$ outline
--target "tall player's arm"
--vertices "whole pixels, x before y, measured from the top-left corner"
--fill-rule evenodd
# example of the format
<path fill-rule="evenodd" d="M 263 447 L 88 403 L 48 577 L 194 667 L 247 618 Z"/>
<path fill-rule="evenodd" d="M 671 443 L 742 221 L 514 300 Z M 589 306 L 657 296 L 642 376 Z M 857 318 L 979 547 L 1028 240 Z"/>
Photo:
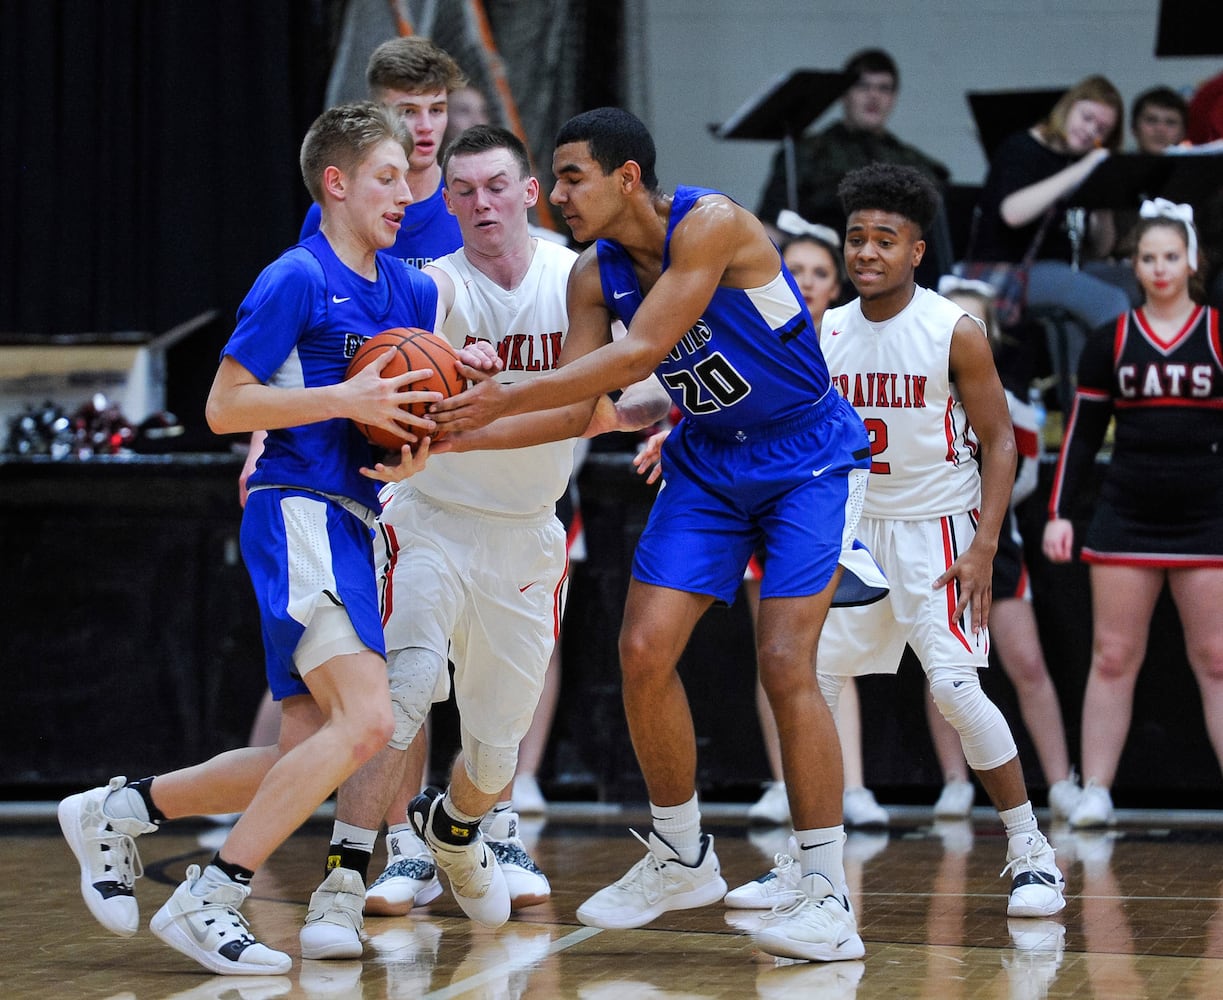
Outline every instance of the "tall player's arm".
<path fill-rule="evenodd" d="M 955 614 L 960 615 L 971 604 L 973 632 L 986 628 L 992 594 L 992 566 L 997 548 L 999 534 L 1007 514 L 1016 470 L 1016 454 L 1013 430 L 1003 387 L 998 376 L 989 342 L 975 322 L 964 315 L 957 323 L 952 336 L 950 354 L 950 375 L 957 388 L 967 416 L 980 445 L 981 503 L 977 532 L 972 543 L 935 583 L 935 588 L 946 586 L 954 579 L 959 583 L 959 599 Z"/>
<path fill-rule="evenodd" d="M 505 387 L 489 381 L 435 405 L 432 411 L 440 424 L 455 424 L 459 430 L 480 427 L 501 416 L 587 401 L 591 407 L 599 396 L 647 378 L 700 317 L 733 264 L 745 270 L 737 261 L 748 241 L 745 219 L 751 219 L 755 236 L 771 247 L 758 221 L 724 197 L 702 199 L 674 229 L 670 245 L 671 263 L 647 292 L 623 339 L 613 342 L 606 336 L 610 318 L 604 299 L 595 245 L 583 252 L 570 274 L 568 300 L 570 335 L 579 356 L 547 375 Z M 777 254 L 772 249 L 773 269 L 764 282 L 776 274 Z"/>

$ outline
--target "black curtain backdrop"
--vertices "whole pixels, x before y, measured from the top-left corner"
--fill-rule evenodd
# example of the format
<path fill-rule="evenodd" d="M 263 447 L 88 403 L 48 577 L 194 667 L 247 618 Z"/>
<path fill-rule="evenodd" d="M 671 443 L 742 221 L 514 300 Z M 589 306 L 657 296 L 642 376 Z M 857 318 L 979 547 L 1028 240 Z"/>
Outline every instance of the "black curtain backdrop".
<path fill-rule="evenodd" d="M 339 3 L 332 0 L 0 0 L 0 335 L 130 331 L 162 332 L 211 308 L 221 309 L 222 343 L 238 303 L 262 267 L 293 242 L 308 201 L 296 164 L 301 137 L 321 108 Z M 209 345 L 209 379 L 219 344 Z"/>

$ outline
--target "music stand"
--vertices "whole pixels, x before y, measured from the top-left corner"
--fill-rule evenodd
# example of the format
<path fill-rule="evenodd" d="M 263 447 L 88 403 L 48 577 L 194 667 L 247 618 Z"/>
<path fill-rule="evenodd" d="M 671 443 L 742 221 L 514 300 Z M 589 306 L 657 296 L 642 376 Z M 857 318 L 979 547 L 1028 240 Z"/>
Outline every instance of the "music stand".
<path fill-rule="evenodd" d="M 774 78 L 763 90 L 752 97 L 722 124 L 709 124 L 711 134 L 720 139 L 782 140 L 784 151 L 787 188 L 787 206 L 797 212 L 796 138 L 843 94 L 854 80 L 853 76 L 840 71 L 801 69 Z"/>
<path fill-rule="evenodd" d="M 987 162 L 991 162 L 998 146 L 1009 134 L 1029 128 L 1044 118 L 1068 88 L 1051 89 L 967 92 L 966 97 Z"/>
<path fill-rule="evenodd" d="M 1160 0 L 1155 53 L 1156 57 L 1177 56 L 1223 56 L 1223 44 L 1217 30 L 1204 30 L 1200 0 Z"/>
<path fill-rule="evenodd" d="M 1160 196 L 1176 203 L 1188 203 L 1198 209 L 1212 194 L 1220 189 L 1223 172 L 1223 153 L 1197 154 L 1171 151 L 1161 154 L 1126 153 L 1114 154 L 1099 163 L 1078 188 L 1067 199 L 1074 209 L 1086 211 L 1098 209 L 1137 209 L 1144 200 Z M 1085 218 L 1073 213 L 1070 218 L 1072 225 L 1071 239 L 1074 252 L 1072 264 L 1077 270 Z"/>

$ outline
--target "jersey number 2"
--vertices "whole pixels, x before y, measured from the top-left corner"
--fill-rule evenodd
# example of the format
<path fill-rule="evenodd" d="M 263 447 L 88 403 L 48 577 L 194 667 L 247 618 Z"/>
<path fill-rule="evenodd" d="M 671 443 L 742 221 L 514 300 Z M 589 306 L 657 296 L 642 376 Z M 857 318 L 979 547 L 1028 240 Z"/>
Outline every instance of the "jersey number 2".
<path fill-rule="evenodd" d="M 870 470 L 871 474 L 890 474 L 890 463 L 876 459 L 888 448 L 888 430 L 886 422 L 880 418 L 872 417 L 864 420 L 864 424 L 868 433 L 872 462 Z"/>

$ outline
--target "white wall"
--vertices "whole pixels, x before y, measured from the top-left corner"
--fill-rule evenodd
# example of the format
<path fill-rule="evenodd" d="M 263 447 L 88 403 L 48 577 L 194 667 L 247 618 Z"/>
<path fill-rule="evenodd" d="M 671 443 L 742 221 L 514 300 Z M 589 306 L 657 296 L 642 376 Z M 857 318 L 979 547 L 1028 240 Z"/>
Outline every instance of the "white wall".
<path fill-rule="evenodd" d="M 896 134 L 948 164 L 957 183 L 981 183 L 986 167 L 965 96 L 967 91 L 1067 87 L 1092 72 L 1109 76 L 1127 102 L 1148 87 L 1161 84 L 1189 93 L 1201 81 L 1223 68 L 1223 58 L 1155 58 L 1159 0 L 745 0 L 628 0 L 627 104 L 649 125 L 659 146 L 659 178 L 666 189 L 679 183 L 715 186 L 755 210 L 776 146 L 768 142 L 713 139 L 706 125 L 723 121 L 777 76 L 797 68 L 838 69 L 852 52 L 865 47 L 883 47 L 895 57 L 902 77 L 899 98 L 890 126 Z M 821 127 L 839 115 L 839 101 L 813 127 Z M 1202 10 L 1220 11 L 1220 0 L 1202 0 Z"/>

